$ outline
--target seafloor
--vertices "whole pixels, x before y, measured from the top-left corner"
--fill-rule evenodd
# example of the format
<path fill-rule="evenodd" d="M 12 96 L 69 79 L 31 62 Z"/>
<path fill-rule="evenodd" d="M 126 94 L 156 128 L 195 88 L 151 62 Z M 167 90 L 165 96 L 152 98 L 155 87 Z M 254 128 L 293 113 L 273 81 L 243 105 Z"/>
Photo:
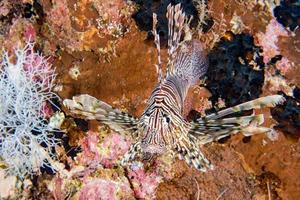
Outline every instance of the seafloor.
<path fill-rule="evenodd" d="M 283 12 L 280 24 L 273 10 L 280 5 L 280 1 L 255 0 L 241 1 L 235 0 L 181 1 L 65 0 L 1 0 L 0 5 L 0 43 L 3 50 L 11 51 L 19 43 L 29 38 L 35 42 L 37 51 L 48 57 L 57 74 L 54 91 L 60 97 L 54 102 L 65 113 L 65 120 L 61 126 L 63 145 L 57 147 L 58 160 L 68 175 L 54 173 L 45 167 L 38 173 L 21 180 L 13 175 L 6 176 L 1 172 L 0 185 L 0 197 L 4 199 L 217 199 L 295 200 L 300 198 L 300 97 L 299 93 L 300 81 L 300 47 L 299 14 L 287 16 Z M 129 147 L 131 140 L 112 131 L 95 121 L 87 121 L 76 118 L 62 105 L 62 100 L 80 94 L 89 94 L 135 116 L 139 116 L 143 111 L 146 101 L 155 85 L 157 80 L 155 65 L 157 61 L 155 46 L 149 28 L 152 24 L 151 15 L 153 11 L 158 13 L 160 20 L 165 14 L 165 6 L 170 2 L 174 3 L 183 2 L 183 8 L 196 19 L 191 24 L 194 38 L 200 39 L 204 44 L 209 60 L 209 70 L 204 81 L 189 91 L 185 104 L 185 116 L 191 120 L 208 112 L 231 106 L 262 96 L 273 94 L 284 94 L 287 99 L 286 103 L 271 110 L 267 108 L 254 112 L 266 114 L 264 126 L 274 128 L 273 137 L 262 134 L 246 137 L 240 134 L 200 147 L 214 165 L 216 169 L 203 173 L 190 167 L 183 161 L 165 156 L 151 163 L 137 163 L 131 168 L 119 166 L 118 162 Z M 162 53 L 163 63 L 167 62 L 166 39 L 166 25 L 162 21 L 159 27 L 163 45 Z M 284 3 L 293 5 L 293 12 L 299 11 L 299 1 L 281 1 L 281 7 Z"/>

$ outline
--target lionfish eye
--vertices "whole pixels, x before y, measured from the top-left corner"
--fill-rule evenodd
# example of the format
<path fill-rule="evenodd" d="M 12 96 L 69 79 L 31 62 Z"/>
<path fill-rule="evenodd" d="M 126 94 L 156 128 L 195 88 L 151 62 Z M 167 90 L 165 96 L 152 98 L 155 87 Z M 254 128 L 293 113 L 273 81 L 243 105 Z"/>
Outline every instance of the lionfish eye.
<path fill-rule="evenodd" d="M 164 114 L 163 117 L 166 123 L 170 123 L 171 119 L 170 118 L 167 114 Z"/>
<path fill-rule="evenodd" d="M 145 112 L 144 118 L 144 122 L 145 124 L 149 124 L 150 114 L 148 111 L 146 114 Z"/>

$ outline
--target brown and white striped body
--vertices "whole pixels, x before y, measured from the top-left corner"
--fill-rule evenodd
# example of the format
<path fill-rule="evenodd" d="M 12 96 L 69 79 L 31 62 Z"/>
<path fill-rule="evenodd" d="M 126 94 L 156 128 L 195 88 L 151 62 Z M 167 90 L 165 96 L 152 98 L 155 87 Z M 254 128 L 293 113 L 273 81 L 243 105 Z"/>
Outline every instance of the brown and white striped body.
<path fill-rule="evenodd" d="M 201 118 L 193 122 L 186 121 L 183 117 L 183 103 L 189 88 L 196 83 L 206 72 L 208 65 L 201 44 L 198 40 L 181 41 L 182 36 L 186 36 L 190 33 L 183 33 L 182 30 L 187 30 L 188 22 L 179 5 L 175 6 L 168 6 L 167 17 L 169 21 L 168 48 L 168 56 L 167 73 L 163 76 L 160 55 L 160 51 L 159 36 L 156 31 L 156 25 L 157 21 L 155 13 L 153 16 L 153 32 L 158 53 L 158 62 L 156 69 L 158 76 L 158 83 L 148 100 L 146 108 L 142 115 L 138 118 L 133 117 L 128 114 L 113 108 L 108 104 L 88 95 L 80 95 L 75 97 L 71 100 L 64 100 L 64 105 L 68 107 L 74 114 L 78 114 L 88 119 L 95 119 L 107 125 L 112 129 L 121 133 L 130 132 L 136 141 L 124 157 L 123 163 L 133 160 L 138 155 L 144 155 L 163 154 L 169 152 L 175 152 L 190 165 L 201 171 L 206 171 L 207 168 L 212 169 L 212 166 L 202 153 L 199 146 L 222 138 L 235 133 L 241 132 L 246 135 L 250 135 L 259 132 L 268 132 L 270 129 L 262 127 L 255 127 L 263 123 L 263 115 L 254 115 L 235 118 L 223 118 L 226 116 L 235 112 L 260 108 L 266 106 L 271 107 L 285 100 L 279 95 L 264 97 L 232 107 L 210 115 Z"/>

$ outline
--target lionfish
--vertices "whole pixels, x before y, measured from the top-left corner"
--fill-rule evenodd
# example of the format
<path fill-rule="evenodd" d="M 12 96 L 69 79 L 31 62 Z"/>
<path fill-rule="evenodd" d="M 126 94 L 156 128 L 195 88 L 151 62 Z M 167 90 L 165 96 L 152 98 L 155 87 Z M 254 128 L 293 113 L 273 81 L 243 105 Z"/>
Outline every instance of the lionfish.
<path fill-rule="evenodd" d="M 280 95 L 273 95 L 256 99 L 200 118 L 194 121 L 189 122 L 183 118 L 183 108 L 184 102 L 188 89 L 199 81 L 206 73 L 208 65 L 204 51 L 200 41 L 186 37 L 182 40 L 183 36 L 189 36 L 188 30 L 189 20 L 182 11 L 180 4 L 175 6 L 169 5 L 167 9 L 168 29 L 168 60 L 166 73 L 163 75 L 161 58 L 160 57 L 160 39 L 156 30 L 157 20 L 156 14 L 153 14 L 153 33 L 158 55 L 158 62 L 156 69 L 158 76 L 158 82 L 147 102 L 147 106 L 142 114 L 139 118 L 134 117 L 113 107 L 106 103 L 86 94 L 77 96 L 74 96 L 72 100 L 68 99 L 64 100 L 64 104 L 73 113 L 82 116 L 89 120 L 97 120 L 121 134 L 129 134 L 135 139 L 135 143 L 131 146 L 129 150 L 122 159 L 122 163 L 124 164 L 135 159 L 139 156 L 150 157 L 154 155 L 160 155 L 168 152 L 172 152 L 180 158 L 185 160 L 189 166 L 190 165 L 203 172 L 214 167 L 201 151 L 199 146 L 221 139 L 232 134 L 241 133 L 247 136 L 258 133 L 264 133 L 270 131 L 269 128 L 258 126 L 263 123 L 264 119 L 262 114 L 237 117 L 224 117 L 231 114 L 242 111 L 261 108 L 266 106 L 271 107 L 283 102 L 284 98 Z"/>

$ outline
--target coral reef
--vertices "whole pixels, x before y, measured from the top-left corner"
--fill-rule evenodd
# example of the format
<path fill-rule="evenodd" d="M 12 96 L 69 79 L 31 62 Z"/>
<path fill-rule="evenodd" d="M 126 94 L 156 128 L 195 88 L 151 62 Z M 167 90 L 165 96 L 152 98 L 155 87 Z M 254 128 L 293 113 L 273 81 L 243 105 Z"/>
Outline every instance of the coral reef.
<path fill-rule="evenodd" d="M 83 150 L 81 154 L 77 158 L 80 164 L 88 166 L 96 166 L 100 164 L 107 168 L 111 168 L 118 163 L 117 162 L 125 153 L 129 148 L 130 142 L 126 141 L 124 137 L 116 133 L 110 133 L 110 135 L 107 135 L 107 131 L 102 130 L 100 133 L 94 132 L 91 131 L 87 132 L 87 137 L 81 140 L 80 144 Z M 100 140 L 102 137 L 103 141 Z"/>
<path fill-rule="evenodd" d="M 123 183 L 122 181 L 114 181 L 113 179 L 109 180 L 105 179 L 97 178 L 93 180 L 91 180 L 86 184 L 83 187 L 80 191 L 79 198 L 81 200 L 98 199 L 100 196 L 102 200 L 103 199 L 112 200 L 117 199 L 132 199 L 134 198 L 130 187 L 129 186 L 129 182 L 123 179 Z"/>
<path fill-rule="evenodd" d="M 287 37 L 290 35 L 289 34 L 285 28 L 280 25 L 275 19 L 272 19 L 269 23 L 266 28 L 266 32 L 264 33 L 258 33 L 257 36 L 259 46 L 261 46 L 263 50 L 264 61 L 265 63 L 266 64 L 270 62 L 272 58 L 281 54 L 277 45 L 277 44 L 279 37 Z"/>
<path fill-rule="evenodd" d="M 116 44 L 110 41 L 115 41 L 124 36 L 128 29 L 128 21 L 126 17 L 132 13 L 132 6 L 120 0 L 116 0 L 111 2 L 91 0 L 93 1 L 79 1 L 72 4 L 67 1 L 53 0 L 50 9 L 44 1 L 43 6 L 48 8 L 43 11 L 45 11 L 45 22 L 42 27 L 42 33 L 50 42 L 46 46 L 49 50 L 46 51 L 52 52 L 56 51 L 58 48 L 65 49 L 70 53 L 74 51 L 92 51 L 97 52 L 101 57 L 101 54 L 111 54 L 111 52 L 106 52 L 109 47 L 113 49 Z M 61 18 L 62 15 L 66 17 Z"/>
<path fill-rule="evenodd" d="M 133 187 L 133 190 L 135 194 L 135 197 L 145 199 L 153 199 L 155 196 L 155 191 L 157 188 L 162 179 L 161 175 L 160 177 L 156 172 L 150 172 L 152 171 L 145 172 L 145 169 L 143 169 L 143 165 L 139 165 L 135 163 L 130 167 L 133 168 L 128 171 L 128 176 Z"/>
<path fill-rule="evenodd" d="M 48 126 L 46 118 L 48 114 L 45 109 L 45 103 L 49 101 L 54 95 L 51 91 L 55 77 L 54 71 L 51 67 L 46 58 L 39 53 L 35 53 L 33 48 L 34 44 L 28 41 L 24 47 L 15 49 L 14 55 L 10 55 L 5 51 L 1 63 L 0 82 L 0 156 L 7 165 L 7 173 L 16 175 L 22 178 L 29 174 L 36 174 L 40 172 L 40 167 L 45 166 L 51 166 L 50 162 L 54 155 L 52 151 L 57 142 L 50 131 L 54 130 Z"/>
<path fill-rule="evenodd" d="M 58 0 L 1 0 L 0 5 L 0 38 L 1 52 L 8 52 L 1 61 L 0 78 L 0 197 L 7 199 L 188 199 L 300 199 L 299 168 L 300 149 L 299 136 L 299 79 L 299 0 L 260 0 L 256 1 L 224 0 L 209 1 L 205 0 L 165 0 L 161 1 L 139 0 L 130 1 L 116 0 L 80 0 L 76 1 Z M 167 34 L 166 8 L 169 2 L 173 4 L 181 2 L 186 13 L 193 18 L 191 25 L 193 38 L 201 40 L 208 53 L 210 64 L 207 80 L 189 91 L 185 103 L 184 115 L 190 122 L 213 110 L 217 110 L 258 97 L 278 93 L 284 95 L 287 101 L 282 105 L 272 109 L 254 110 L 265 115 L 264 126 L 274 128 L 272 140 L 261 134 L 245 137 L 237 135 L 200 148 L 215 165 L 215 170 L 203 174 L 190 168 L 182 161 L 170 157 L 158 157 L 153 161 L 134 162 L 124 166 L 120 166 L 120 160 L 132 142 L 127 136 L 120 135 L 95 121 L 87 121 L 69 116 L 68 112 L 59 106 L 60 98 L 51 99 L 52 103 L 48 101 L 54 90 L 63 99 L 79 94 L 90 94 L 125 112 L 138 116 L 142 113 L 147 99 L 156 83 L 157 78 L 155 72 L 156 55 L 151 33 L 153 12 L 158 13 L 158 32 L 163 40 L 162 45 L 166 44 Z M 31 42 L 25 56 L 31 55 L 32 64 L 41 66 L 35 69 L 27 65 L 22 65 L 21 70 L 8 71 L 8 64 L 14 66 L 18 64 L 18 53 L 27 49 L 19 44 L 35 41 L 35 47 Z M 16 72 L 20 74 L 11 79 L 24 86 L 22 92 L 16 93 L 8 75 Z M 59 126 L 63 132 L 51 132 Z M 167 52 L 163 47 L 161 53 L 163 57 Z M 50 57 L 46 59 L 36 51 Z M 55 73 L 49 63 L 56 67 Z M 62 110 L 56 113 L 58 105 Z M 39 73 L 29 77 L 30 73 Z"/>

